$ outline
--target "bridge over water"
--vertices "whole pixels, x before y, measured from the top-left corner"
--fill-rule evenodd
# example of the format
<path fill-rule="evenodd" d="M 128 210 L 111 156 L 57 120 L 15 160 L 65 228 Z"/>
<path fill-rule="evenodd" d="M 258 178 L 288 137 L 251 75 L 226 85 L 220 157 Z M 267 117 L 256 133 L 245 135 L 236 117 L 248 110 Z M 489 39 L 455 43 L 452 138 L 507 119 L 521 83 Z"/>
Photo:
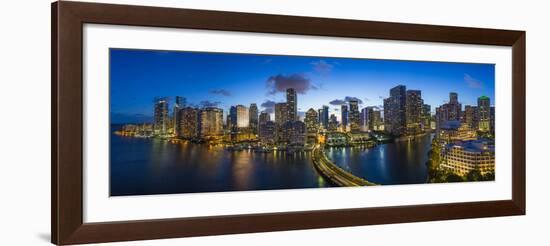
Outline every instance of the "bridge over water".
<path fill-rule="evenodd" d="M 312 158 L 315 168 L 320 172 L 322 176 L 329 180 L 332 183 L 339 186 L 347 186 L 345 187 L 354 186 L 373 186 L 378 184 L 376 184 L 368 181 L 352 174 L 339 167 L 328 159 L 324 153 L 324 147 L 321 145 L 316 145 L 312 152 Z"/>

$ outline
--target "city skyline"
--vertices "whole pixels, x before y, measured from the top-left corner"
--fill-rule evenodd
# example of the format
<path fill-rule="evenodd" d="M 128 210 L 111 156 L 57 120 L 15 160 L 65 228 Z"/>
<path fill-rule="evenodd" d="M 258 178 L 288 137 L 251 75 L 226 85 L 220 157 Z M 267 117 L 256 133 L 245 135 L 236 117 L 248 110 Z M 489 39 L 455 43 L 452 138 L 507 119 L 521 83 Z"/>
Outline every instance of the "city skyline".
<path fill-rule="evenodd" d="M 184 96 L 188 104 L 194 106 L 213 106 L 221 108 L 225 118 L 231 106 L 242 105 L 248 107 L 253 103 L 258 104 L 258 113 L 264 111 L 273 112 L 276 103 L 284 102 L 286 98 L 286 89 L 290 87 L 295 88 L 299 98 L 296 109 L 302 119 L 309 108 L 317 110 L 324 105 L 329 106 L 330 114 L 335 114 L 339 122 L 341 105 L 348 104 L 350 98 L 359 98 L 359 110 L 371 105 L 383 109 L 383 99 L 388 98 L 389 89 L 401 84 L 405 85 L 410 89 L 422 91 L 422 97 L 425 104 L 431 105 L 431 113 L 435 114 L 435 108 L 447 102 L 450 92 L 457 92 L 462 105 L 477 105 L 477 97 L 488 96 L 494 106 L 494 66 L 490 64 L 474 64 L 381 60 L 260 55 L 214 53 L 179 52 L 111 49 L 111 123 L 152 122 L 151 105 L 154 97 L 166 95 L 171 96 L 170 107 L 175 104 L 175 96 Z"/>

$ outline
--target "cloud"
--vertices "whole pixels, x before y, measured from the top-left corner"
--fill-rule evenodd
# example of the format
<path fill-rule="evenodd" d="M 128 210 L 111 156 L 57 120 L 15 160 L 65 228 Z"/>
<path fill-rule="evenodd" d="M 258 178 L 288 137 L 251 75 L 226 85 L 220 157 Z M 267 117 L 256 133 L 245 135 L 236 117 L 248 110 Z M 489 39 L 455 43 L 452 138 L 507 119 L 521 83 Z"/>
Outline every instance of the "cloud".
<path fill-rule="evenodd" d="M 265 109 L 262 111 L 265 111 L 267 113 L 273 113 L 274 111 L 274 109 L 276 102 L 269 100 L 267 100 L 260 105 L 260 106 Z"/>
<path fill-rule="evenodd" d="M 205 100 L 198 103 L 203 107 L 216 107 L 222 103 L 218 101 L 213 101 Z"/>
<path fill-rule="evenodd" d="M 296 92 L 300 94 L 304 94 L 311 89 L 315 90 L 319 87 L 312 85 L 311 80 L 302 74 L 297 74 L 285 75 L 279 74 L 274 76 L 269 77 L 266 82 L 266 85 L 268 89 L 268 95 L 273 95 L 279 92 L 285 92 L 289 88 L 293 88 Z"/>
<path fill-rule="evenodd" d="M 348 104 L 350 102 L 348 101 L 354 100 L 358 101 L 359 104 L 363 104 L 363 101 L 360 99 L 356 97 L 347 96 L 343 99 L 335 99 L 329 102 L 329 104 L 337 106 L 342 105 Z"/>
<path fill-rule="evenodd" d="M 346 104 L 346 101 L 344 100 L 337 99 L 330 101 L 329 104 L 334 105 L 342 105 Z"/>
<path fill-rule="evenodd" d="M 473 88 L 481 88 L 482 86 L 482 82 L 479 80 L 474 78 L 468 74 L 464 74 L 464 81 L 467 83 L 468 87 Z"/>
<path fill-rule="evenodd" d="M 330 64 L 323 60 L 318 60 L 320 61 L 311 62 L 311 66 L 312 64 L 313 66 L 314 71 L 320 74 L 325 75 L 331 72 L 334 66 L 331 64 Z"/>
<path fill-rule="evenodd" d="M 229 91 L 224 89 L 215 89 L 208 91 L 213 94 L 216 94 L 228 97 L 232 95 L 233 94 Z"/>

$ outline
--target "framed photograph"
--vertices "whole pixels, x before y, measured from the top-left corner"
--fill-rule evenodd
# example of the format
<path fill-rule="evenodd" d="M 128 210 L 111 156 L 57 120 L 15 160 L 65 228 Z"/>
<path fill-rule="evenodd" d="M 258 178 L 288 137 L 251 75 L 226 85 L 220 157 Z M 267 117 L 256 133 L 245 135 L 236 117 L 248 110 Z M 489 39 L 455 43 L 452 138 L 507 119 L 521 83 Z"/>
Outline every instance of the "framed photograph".
<path fill-rule="evenodd" d="M 363 225 L 515 215 L 525 215 L 525 31 L 517 31 L 228 12 L 61 1 L 52 4 L 52 243 L 71 244 Z"/>

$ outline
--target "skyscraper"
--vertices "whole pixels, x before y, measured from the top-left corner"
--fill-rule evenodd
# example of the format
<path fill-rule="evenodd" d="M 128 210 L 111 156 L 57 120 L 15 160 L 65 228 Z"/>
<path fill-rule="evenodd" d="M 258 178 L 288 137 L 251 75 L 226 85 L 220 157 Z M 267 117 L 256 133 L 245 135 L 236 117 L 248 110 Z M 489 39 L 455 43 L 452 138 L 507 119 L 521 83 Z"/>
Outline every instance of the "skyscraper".
<path fill-rule="evenodd" d="M 286 91 L 286 95 L 288 115 L 288 120 L 293 121 L 294 121 L 298 120 L 297 107 L 297 95 L 295 89 L 291 88 L 288 88 Z"/>
<path fill-rule="evenodd" d="M 332 114 L 331 113 L 329 122 L 328 124 L 328 128 L 326 128 L 330 131 L 336 131 L 338 127 L 338 123 L 336 115 Z"/>
<path fill-rule="evenodd" d="M 260 138 L 262 138 L 262 134 L 265 134 L 266 130 L 265 129 L 265 125 L 268 124 L 266 123 L 271 121 L 270 116 L 270 114 L 264 111 L 260 113 L 259 118 L 258 135 L 259 133 Z M 275 129 L 272 130 L 275 131 Z"/>
<path fill-rule="evenodd" d="M 237 125 L 237 107 L 235 106 L 231 106 L 229 112 L 228 119 L 229 117 L 229 122 L 228 127 L 231 132 L 232 132 L 236 131 Z"/>
<path fill-rule="evenodd" d="M 200 119 L 199 117 L 200 125 L 200 133 L 201 137 L 206 137 L 215 136 L 219 135 L 223 133 L 223 110 L 218 108 L 212 107 L 208 107 L 200 110 Z"/>
<path fill-rule="evenodd" d="M 460 121 L 461 117 L 462 110 L 462 106 L 458 101 L 458 94 L 453 92 L 452 91 L 449 95 L 449 102 L 440 106 L 440 107 L 436 108 L 436 124 L 438 131 L 440 128 L 440 126 L 445 125 L 447 121 Z"/>
<path fill-rule="evenodd" d="M 249 121 L 250 120 L 248 108 L 242 105 L 237 105 L 236 108 L 236 126 L 239 128 L 247 128 L 250 126 Z"/>
<path fill-rule="evenodd" d="M 186 105 L 186 100 L 184 97 L 176 96 L 176 101 L 173 110 L 173 126 L 174 134 L 179 137 L 180 131 L 179 126 L 180 128 L 181 123 L 180 119 L 180 115 L 179 111 L 185 107 Z"/>
<path fill-rule="evenodd" d="M 368 107 L 364 107 L 366 108 L 362 108 L 360 114 L 360 129 L 365 132 L 369 130 L 368 123 Z"/>
<path fill-rule="evenodd" d="M 262 144 L 273 144 L 275 143 L 276 135 L 276 126 L 274 122 L 269 120 L 264 122 L 263 123 L 260 119 L 259 135 L 260 140 Z"/>
<path fill-rule="evenodd" d="M 317 133 L 318 128 L 319 124 L 318 115 L 316 111 L 312 108 L 311 108 L 306 112 L 305 117 L 305 122 L 307 133 Z"/>
<path fill-rule="evenodd" d="M 319 121 L 321 126 L 325 129 L 329 128 L 328 127 L 329 117 L 329 107 L 324 105 L 323 106 L 322 108 L 318 110 L 319 116 Z"/>
<path fill-rule="evenodd" d="M 406 87 L 402 84 L 390 89 L 390 97 L 385 99 L 384 100 L 384 110 L 385 130 L 390 133 L 397 136 L 405 134 L 406 126 Z"/>
<path fill-rule="evenodd" d="M 155 134 L 160 135 L 166 135 L 168 130 L 169 119 L 168 112 L 168 102 L 166 98 L 157 98 L 155 99 L 154 110 L 154 130 Z"/>
<path fill-rule="evenodd" d="M 344 131 L 348 130 L 347 129 L 348 124 L 348 120 L 349 114 L 347 105 L 342 105 L 341 108 L 341 124 Z"/>
<path fill-rule="evenodd" d="M 180 131 L 179 135 L 183 138 L 190 139 L 198 137 L 199 133 L 199 117 L 198 110 L 194 108 L 190 107 L 186 107 L 182 109 L 181 109 L 179 113 L 180 123 L 180 128 L 179 126 Z"/>
<path fill-rule="evenodd" d="M 289 121 L 288 115 L 289 117 L 288 108 L 288 104 L 286 103 L 276 103 L 275 106 L 275 122 L 277 126 L 281 126 L 287 121 Z"/>
<path fill-rule="evenodd" d="M 477 108 L 476 106 L 466 105 L 464 111 L 462 118 L 462 122 L 472 129 L 478 129 L 478 125 Z"/>
<path fill-rule="evenodd" d="M 349 100 L 349 118 L 350 128 L 351 132 L 359 132 L 360 130 L 360 122 L 359 103 L 357 99 L 353 99 Z"/>
<path fill-rule="evenodd" d="M 478 98 L 478 107 L 477 105 L 479 120 L 479 130 L 482 131 L 486 132 L 490 130 L 490 123 L 491 119 L 490 118 L 491 112 L 490 101 L 489 97 L 485 96 L 482 96 Z"/>
<path fill-rule="evenodd" d="M 421 129 L 421 121 L 422 115 L 423 101 L 421 97 L 421 90 L 406 90 L 406 121 L 407 129 L 408 133 L 413 134 L 419 132 Z"/>
<path fill-rule="evenodd" d="M 431 106 L 427 104 L 423 104 L 422 111 L 422 115 L 421 119 L 422 129 L 424 130 L 428 130 L 430 129 L 431 117 Z"/>
<path fill-rule="evenodd" d="M 254 103 L 253 102 L 250 106 L 249 111 L 249 123 L 253 134 L 257 134 L 258 132 L 258 109 L 256 104 Z"/>

